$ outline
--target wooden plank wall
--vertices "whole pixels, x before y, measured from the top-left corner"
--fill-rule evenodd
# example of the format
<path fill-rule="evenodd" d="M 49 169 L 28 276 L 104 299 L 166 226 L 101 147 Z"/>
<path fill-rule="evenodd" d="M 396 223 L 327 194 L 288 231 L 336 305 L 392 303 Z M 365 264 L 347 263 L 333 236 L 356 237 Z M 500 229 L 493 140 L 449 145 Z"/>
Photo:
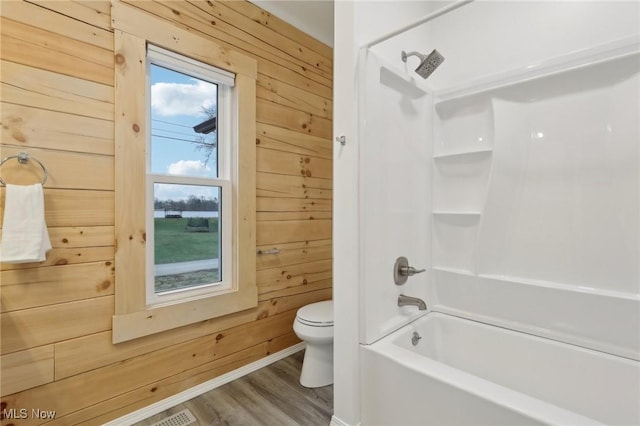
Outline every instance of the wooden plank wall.
<path fill-rule="evenodd" d="M 281 253 L 258 255 L 256 268 L 259 291 L 258 308 L 120 344 L 111 345 L 111 319 L 114 309 L 114 82 L 113 33 L 110 27 L 110 3 L 106 1 L 50 1 L 28 0 L 1 3 L 1 156 L 26 151 L 42 161 L 50 172 L 45 191 L 46 218 L 53 247 L 43 264 L 1 264 L 0 296 L 2 409 L 29 409 L 27 419 L 2 419 L 2 424 L 101 424 L 297 343 L 291 327 L 297 308 L 305 304 L 331 298 L 332 98 L 332 49 L 246 1 L 147 1 L 128 4 L 258 59 L 257 114 L 257 242 L 259 251 L 278 248 Z M 32 183 L 38 170 L 15 163 L 2 166 L 1 175 L 11 183 Z M 55 419 L 38 419 L 31 416 L 31 408 L 56 412 Z M 0 190 L 0 218 L 4 209 L 4 192 Z"/>

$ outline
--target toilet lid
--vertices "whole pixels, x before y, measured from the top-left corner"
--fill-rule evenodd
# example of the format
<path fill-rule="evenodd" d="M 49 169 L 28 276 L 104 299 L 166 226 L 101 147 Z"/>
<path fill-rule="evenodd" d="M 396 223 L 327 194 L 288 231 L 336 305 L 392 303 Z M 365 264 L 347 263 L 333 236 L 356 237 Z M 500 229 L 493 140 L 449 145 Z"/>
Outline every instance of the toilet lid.
<path fill-rule="evenodd" d="M 333 325 L 333 304 L 331 300 L 329 301 L 323 301 L 310 304 L 299 309 L 296 316 L 299 321 L 305 324 L 315 326 L 324 326 Z"/>

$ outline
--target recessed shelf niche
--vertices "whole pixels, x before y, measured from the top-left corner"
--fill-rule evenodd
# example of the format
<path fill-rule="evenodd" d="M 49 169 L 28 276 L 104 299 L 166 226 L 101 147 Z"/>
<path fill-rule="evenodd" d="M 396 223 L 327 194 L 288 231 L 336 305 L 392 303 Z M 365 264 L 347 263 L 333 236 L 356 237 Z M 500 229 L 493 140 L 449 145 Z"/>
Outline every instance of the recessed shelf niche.
<path fill-rule="evenodd" d="M 444 156 L 434 157 L 433 180 L 433 203 L 435 211 L 480 211 L 484 205 L 491 168 L 492 150 L 483 150 L 464 153 L 458 153 Z"/>
<path fill-rule="evenodd" d="M 472 97 L 441 102 L 435 105 L 434 128 L 434 157 L 439 158 L 447 156 L 455 156 L 465 153 L 488 150 L 493 147 L 494 129 L 493 111 L 491 97 L 487 96 L 472 96 Z"/>

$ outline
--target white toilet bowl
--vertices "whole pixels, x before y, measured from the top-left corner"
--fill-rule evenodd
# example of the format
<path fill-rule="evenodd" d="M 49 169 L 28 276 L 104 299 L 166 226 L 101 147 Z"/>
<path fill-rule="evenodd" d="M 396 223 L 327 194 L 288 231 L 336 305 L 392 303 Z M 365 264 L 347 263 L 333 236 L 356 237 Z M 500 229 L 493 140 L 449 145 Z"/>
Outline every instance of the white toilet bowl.
<path fill-rule="evenodd" d="M 333 384 L 333 306 L 332 301 L 323 301 L 304 306 L 298 310 L 293 328 L 297 336 L 306 343 L 306 347 L 300 379 L 301 386 L 311 388 L 321 387 Z"/>

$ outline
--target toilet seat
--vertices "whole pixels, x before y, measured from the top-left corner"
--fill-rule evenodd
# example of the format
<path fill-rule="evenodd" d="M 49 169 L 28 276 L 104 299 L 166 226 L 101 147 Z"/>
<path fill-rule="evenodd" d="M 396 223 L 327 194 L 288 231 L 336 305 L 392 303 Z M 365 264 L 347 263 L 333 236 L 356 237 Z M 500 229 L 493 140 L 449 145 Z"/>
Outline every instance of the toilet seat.
<path fill-rule="evenodd" d="M 297 311 L 296 320 L 302 324 L 314 327 L 333 327 L 333 306 L 332 301 L 324 301 L 310 304 L 301 308 Z"/>

